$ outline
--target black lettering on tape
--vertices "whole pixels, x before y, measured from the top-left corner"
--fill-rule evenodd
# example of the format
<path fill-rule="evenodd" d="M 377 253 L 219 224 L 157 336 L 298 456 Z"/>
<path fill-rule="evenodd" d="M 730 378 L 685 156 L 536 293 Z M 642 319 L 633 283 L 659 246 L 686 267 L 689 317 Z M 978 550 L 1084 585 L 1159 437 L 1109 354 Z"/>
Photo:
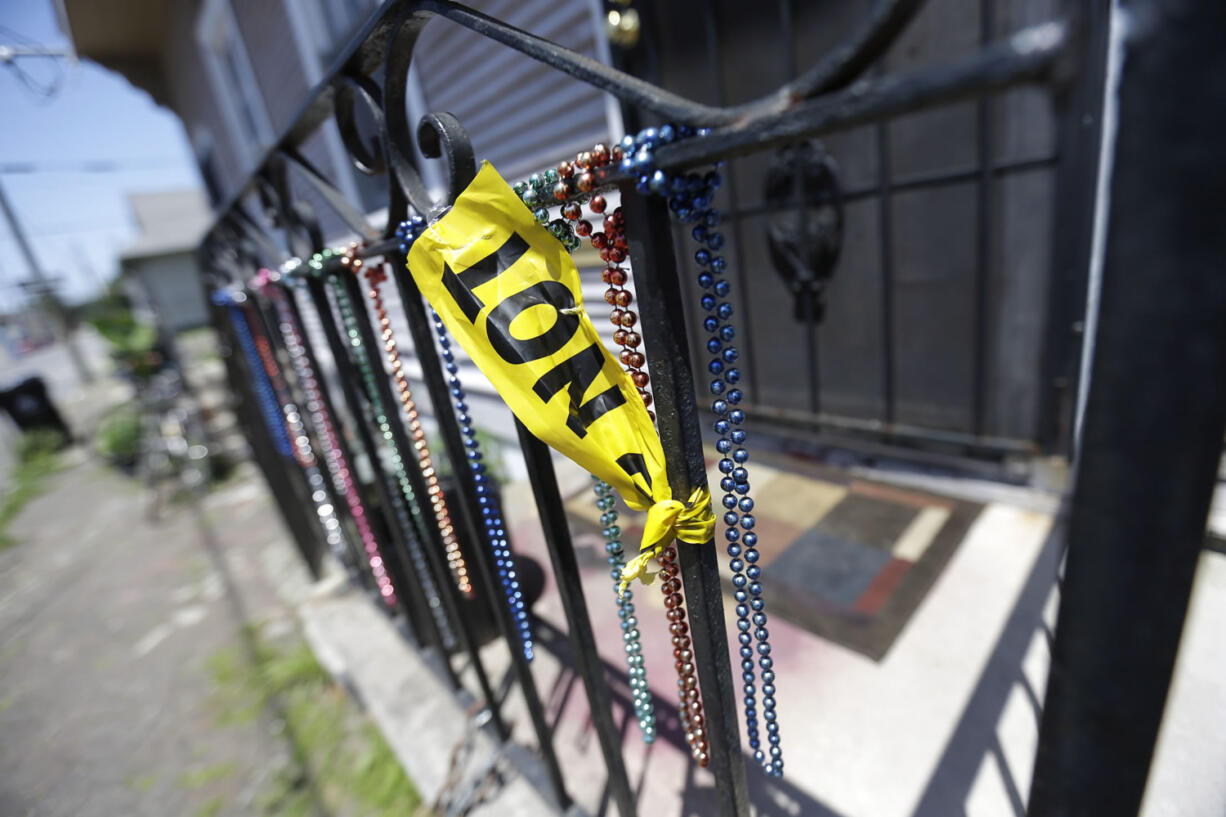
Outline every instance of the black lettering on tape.
<path fill-rule="evenodd" d="M 630 477 L 635 489 L 646 501 L 651 502 L 652 498 L 649 492 L 645 492 L 638 484 L 633 482 L 633 477 L 637 474 L 641 474 L 650 490 L 652 484 L 652 480 L 647 468 L 645 460 L 641 453 L 631 452 L 622 455 L 615 460 L 616 464 Z"/>
<path fill-rule="evenodd" d="M 519 364 L 549 356 L 565 346 L 579 329 L 582 321 L 578 312 L 562 312 L 576 307 L 574 293 L 557 279 L 558 271 L 550 258 L 546 256 L 541 259 L 547 264 L 551 277 L 505 298 L 492 309 L 487 317 L 487 334 L 492 348 L 508 363 Z M 604 366 L 604 358 L 598 345 L 592 344 L 553 367 L 539 378 L 533 386 L 534 393 L 547 403 L 561 390 L 566 389 L 568 398 L 568 426 L 579 438 L 586 437 L 588 426 L 601 416 L 626 403 L 626 397 L 616 385 L 582 403 L 582 398 Z M 441 283 L 466 318 L 474 325 L 486 304 L 473 291 L 497 277 L 534 249 L 516 231 L 496 250 L 457 274 L 445 260 Z M 557 311 L 553 325 L 539 336 L 527 339 L 513 338 L 509 328 L 514 319 L 528 309 L 546 303 Z M 640 474 L 650 490 L 652 483 L 643 454 L 631 451 L 616 458 L 616 464 L 630 477 L 636 491 L 646 503 L 652 501 L 651 494 L 632 480 Z"/>
<path fill-rule="evenodd" d="M 583 403 L 583 398 L 605 365 L 605 359 L 599 344 L 594 343 L 554 366 L 539 378 L 533 386 L 533 391 L 547 404 L 562 389 L 567 389 L 568 407 L 567 426 L 580 438 L 585 437 L 589 425 L 604 414 L 624 404 L 627 400 L 621 390 L 614 385 Z"/>
<path fill-rule="evenodd" d="M 505 298 L 490 311 L 486 323 L 487 332 L 492 348 L 508 363 L 518 364 L 547 357 L 561 349 L 576 333 L 580 325 L 580 315 L 575 312 L 565 313 L 561 310 L 573 309 L 576 304 L 571 290 L 559 281 L 544 280 Z M 554 307 L 555 319 L 552 326 L 536 337 L 524 339 L 514 337 L 510 331 L 510 324 L 524 311 L 537 305 L 548 305 Z"/>
<path fill-rule="evenodd" d="M 475 324 L 484 304 L 474 293 L 475 289 L 491 280 L 509 268 L 531 249 L 528 243 L 517 233 L 512 233 L 496 251 L 471 265 L 460 273 L 456 273 L 445 260 L 442 281 L 444 287 L 470 322 Z"/>

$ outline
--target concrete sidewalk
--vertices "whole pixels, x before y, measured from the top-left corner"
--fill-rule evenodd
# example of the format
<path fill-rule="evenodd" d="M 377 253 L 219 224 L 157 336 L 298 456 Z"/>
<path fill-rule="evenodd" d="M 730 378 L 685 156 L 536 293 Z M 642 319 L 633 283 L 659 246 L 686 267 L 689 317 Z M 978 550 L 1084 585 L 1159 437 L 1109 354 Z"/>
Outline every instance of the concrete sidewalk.
<path fill-rule="evenodd" d="M 155 525 L 146 521 L 141 493 L 134 484 L 74 450 L 67 469 L 53 478 L 50 490 L 27 507 L 11 530 L 18 544 L 0 554 L 0 794 L 0 814 L 61 816 L 207 814 L 213 802 L 234 804 L 213 814 L 254 814 L 252 799 L 265 775 L 286 761 L 286 747 L 267 721 L 231 728 L 217 725 L 206 659 L 236 642 L 240 627 L 257 620 L 274 628 L 292 625 L 290 612 L 258 571 L 243 571 L 244 605 L 240 608 L 202 540 L 198 524 L 184 508 Z M 271 516 L 261 529 L 252 529 L 244 541 L 230 543 L 237 550 L 285 536 Z M 215 775 L 208 785 L 192 784 Z"/>

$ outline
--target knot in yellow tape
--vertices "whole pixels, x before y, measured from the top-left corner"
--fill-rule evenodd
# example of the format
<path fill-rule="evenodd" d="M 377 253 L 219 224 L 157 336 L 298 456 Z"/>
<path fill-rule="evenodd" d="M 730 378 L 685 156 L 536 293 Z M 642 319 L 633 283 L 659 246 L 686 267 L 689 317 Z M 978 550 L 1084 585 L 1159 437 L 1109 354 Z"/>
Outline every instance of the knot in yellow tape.
<path fill-rule="evenodd" d="M 648 510 L 640 551 L 622 570 L 618 593 L 622 594 L 633 580 L 637 579 L 649 585 L 654 579 L 654 573 L 648 573 L 649 563 L 674 539 L 693 544 L 705 544 L 713 536 L 716 520 L 711 508 L 710 492 L 706 487 L 695 488 L 685 503 L 672 499 L 656 502 Z"/>

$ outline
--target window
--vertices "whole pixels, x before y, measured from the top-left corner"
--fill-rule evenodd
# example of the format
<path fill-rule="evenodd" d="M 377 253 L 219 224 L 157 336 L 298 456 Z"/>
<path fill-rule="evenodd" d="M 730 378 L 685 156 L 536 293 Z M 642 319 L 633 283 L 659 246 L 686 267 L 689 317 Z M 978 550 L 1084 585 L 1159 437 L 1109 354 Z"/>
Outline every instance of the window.
<path fill-rule="evenodd" d="M 354 34 L 358 28 L 377 7 L 377 0 L 308 0 L 304 3 L 314 35 L 317 52 L 324 65 L 328 65 Z"/>
<path fill-rule="evenodd" d="M 218 171 L 212 134 L 207 127 L 198 124 L 193 128 L 191 141 L 201 175 L 211 207 L 217 208 L 223 201 L 223 189 Z"/>
<path fill-rule="evenodd" d="M 236 153 L 250 165 L 257 161 L 274 137 L 271 122 L 229 0 L 204 0 L 197 22 L 196 36 L 202 50 L 208 79 L 236 147 Z"/>

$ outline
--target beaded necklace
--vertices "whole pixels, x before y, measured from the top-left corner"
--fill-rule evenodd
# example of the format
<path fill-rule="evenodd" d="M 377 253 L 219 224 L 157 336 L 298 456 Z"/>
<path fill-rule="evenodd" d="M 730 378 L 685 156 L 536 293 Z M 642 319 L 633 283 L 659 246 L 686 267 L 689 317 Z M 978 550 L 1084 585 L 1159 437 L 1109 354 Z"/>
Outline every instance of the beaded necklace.
<path fill-rule="evenodd" d="M 624 225 L 617 219 L 604 218 L 604 233 L 593 233 L 590 223 L 580 219 L 580 201 L 597 187 L 594 169 L 618 162 L 622 171 L 637 176 L 637 191 L 667 196 L 670 208 L 684 223 L 692 223 L 691 238 L 700 245 L 694 259 L 703 268 L 696 278 L 701 289 L 700 304 L 707 315 L 702 324 L 709 336 L 705 349 L 713 356 L 708 363 L 719 454 L 726 540 L 734 586 L 747 737 L 755 758 L 770 776 L 782 776 L 783 764 L 776 705 L 776 689 L 762 585 L 747 463 L 745 411 L 737 407 L 743 399 L 737 349 L 731 342 L 736 336 L 728 281 L 722 278 L 728 263 L 719 253 L 726 240 L 717 229 L 722 216 L 711 204 L 722 180 L 718 172 L 670 175 L 654 167 L 652 153 L 658 145 L 709 133 L 707 129 L 665 125 L 628 136 L 611 149 L 603 145 L 515 186 L 515 190 L 534 213 L 534 217 L 572 251 L 582 235 L 589 238 L 608 265 L 601 278 L 611 286 L 604 297 L 615 308 L 610 318 L 623 336 L 614 338 L 624 346 L 620 356 L 629 371 L 634 363 L 642 364 L 636 346 L 623 343 L 631 337 L 637 341 L 632 310 L 627 309 L 630 299 L 622 295 L 626 272 L 618 266 L 625 259 Z M 689 711 L 702 729 L 701 709 L 686 708 L 686 671 L 693 668 L 682 599 L 668 595 L 670 589 L 680 590 L 675 545 L 661 554 L 666 606 L 678 599 L 680 604 L 668 607 L 683 700 L 682 712 Z M 768 749 L 763 751 L 755 682 L 761 678 L 761 722 L 765 723 Z M 542 205 L 551 199 L 563 203 L 562 218 L 549 221 L 549 211 Z M 702 763 L 694 741 L 690 742 L 692 754 Z M 647 382 L 635 381 L 644 395 Z M 696 678 L 692 688 L 697 703 Z"/>
<path fill-rule="evenodd" d="M 388 608 L 395 608 L 398 602 L 396 591 L 383 559 L 380 546 L 372 528 L 356 484 L 356 478 L 341 448 L 337 429 L 327 408 L 318 378 L 305 348 L 302 331 L 288 302 L 289 295 L 276 286 L 266 285 L 262 290 L 276 308 L 280 328 L 290 360 L 306 398 L 306 404 L 337 493 L 344 498 L 368 561 L 369 567 L 381 599 Z"/>
<path fill-rule="evenodd" d="M 367 420 L 377 428 L 383 439 L 394 479 L 401 491 L 388 494 L 395 520 L 405 535 L 412 567 L 419 579 L 435 624 L 445 648 L 453 649 L 457 642 L 443 607 L 438 590 L 430 573 L 421 542 L 424 537 L 424 525 L 402 456 L 396 445 L 388 412 L 379 394 L 375 373 L 361 338 L 353 305 L 342 283 L 334 277 L 328 279 L 328 285 L 342 320 L 342 327 L 349 340 L 351 360 L 358 370 L 367 402 Z M 326 250 L 311 257 L 308 266 L 316 274 L 322 274 L 325 262 L 338 253 Z"/>
<path fill-rule="evenodd" d="M 254 335 L 254 342 L 273 394 L 280 405 L 288 436 L 293 448 L 294 458 L 303 469 L 316 513 L 324 530 L 326 542 L 334 557 L 343 565 L 349 563 L 341 525 L 327 492 L 323 475 L 318 466 L 303 419 L 285 380 L 270 343 L 262 328 L 257 326 Z"/>
<path fill-rule="evenodd" d="M 642 368 L 647 360 L 641 351 L 642 337 L 634 328 L 639 318 L 632 307 L 633 295 L 625 286 L 629 281 L 629 271 L 621 265 L 627 260 L 628 245 L 624 230 L 624 216 L 619 206 L 606 216 L 607 202 L 600 194 L 586 196 L 595 188 L 594 170 L 623 159 L 623 148 L 598 144 L 590 151 L 579 152 L 573 162 L 566 161 L 514 187 L 528 206 L 547 200 L 548 195 L 559 201 L 568 199 L 578 190 L 581 199 L 563 205 L 560 219 L 548 221 L 549 211 L 538 205 L 533 216 L 572 251 L 585 236 L 607 265 L 601 274 L 603 282 L 609 285 L 603 297 L 613 309 L 609 319 L 616 328 L 613 341 L 622 347 L 618 355 L 654 422 L 648 373 Z M 695 763 L 705 767 L 709 762 L 709 742 L 689 630 L 675 543 L 671 543 L 656 557 L 662 576 L 661 586 L 673 648 L 674 666 L 677 676 L 679 721 Z M 632 680 L 640 670 L 641 690 L 635 706 L 646 741 L 654 739 L 655 719 L 642 661 L 637 624 L 632 605 L 623 620 Z M 603 512 L 601 519 L 617 588 L 625 560 L 611 495 L 598 493 L 597 505 Z M 601 232 L 595 232 L 591 222 L 582 218 L 583 198 L 594 214 L 603 216 Z M 618 598 L 619 616 L 625 613 L 624 595 Z"/>
<path fill-rule="evenodd" d="M 340 521 L 328 499 L 324 478 L 317 465 L 303 420 L 286 384 L 269 342 L 262 329 L 252 321 L 242 304 L 247 295 L 217 292 L 213 296 L 214 302 L 225 305 L 253 376 L 255 389 L 262 416 L 273 440 L 274 447 L 282 456 L 293 457 L 304 470 L 313 503 L 325 535 L 325 540 L 335 558 L 344 565 L 349 562 Z"/>
<path fill-rule="evenodd" d="M 698 245 L 694 258 L 702 269 L 695 278 L 701 290 L 700 305 L 706 314 L 702 324 L 709 337 L 705 348 L 709 354 L 710 391 L 714 398 L 711 406 L 716 418 L 712 427 L 718 436 L 716 447 L 722 457 L 719 463 L 727 547 L 733 579 L 747 732 L 753 756 L 771 776 L 782 776 L 783 762 L 776 706 L 776 689 L 757 545 L 753 499 L 750 495 L 744 410 L 738 407 L 745 397 L 739 385 L 742 373 L 735 364 L 740 354 L 732 342 L 736 335 L 732 305 L 727 301 L 732 285 L 722 276 L 728 265 L 719 253 L 726 240 L 717 229 L 722 217 L 711 203 L 723 180 L 717 171 L 669 175 L 653 167 L 651 154 L 656 146 L 692 135 L 690 129 L 665 126 L 645 130 L 623 140 L 623 151 L 635 150 L 630 168 L 623 159 L 622 167 L 638 174 L 637 189 L 667 196 L 670 209 L 684 222 L 692 224 L 691 237 Z M 756 702 L 755 676 L 761 680 L 761 721 L 765 723 L 768 749 L 763 751 Z M 706 136 L 706 130 L 698 130 L 696 136 Z M 755 653 L 759 672 L 755 675 Z"/>
<path fill-rule="evenodd" d="M 405 373 L 387 311 L 382 298 L 381 286 L 388 276 L 382 265 L 366 265 L 357 254 L 358 244 L 352 243 L 340 262 L 356 276 L 361 276 L 364 265 L 367 290 L 377 317 L 385 354 L 405 417 L 421 471 L 425 480 L 435 517 L 443 542 L 449 570 L 458 589 L 467 597 L 472 597 L 473 590 L 456 532 L 426 440 L 426 435 Z"/>
<path fill-rule="evenodd" d="M 484 462 L 484 455 L 473 424 L 448 332 L 439 315 L 431 309 L 431 316 L 448 379 L 453 405 L 467 452 L 468 466 L 472 471 L 486 536 L 486 541 L 494 557 L 496 569 L 510 610 L 517 628 L 525 660 L 532 661 L 535 655 L 530 619 L 498 501 L 496 487 Z M 418 216 L 398 224 L 396 235 L 401 256 L 406 259 L 412 243 L 425 227 L 425 220 Z"/>
<path fill-rule="evenodd" d="M 654 705 L 648 685 L 632 591 L 617 592 L 625 565 L 625 556 L 620 536 L 620 528 L 616 526 L 617 512 L 613 510 L 615 500 L 612 487 L 593 474 L 592 478 L 597 507 L 603 512 L 601 521 L 605 526 L 606 552 L 623 635 L 633 705 L 644 743 L 654 743 L 657 729 Z"/>
<path fill-rule="evenodd" d="M 243 308 L 233 295 L 217 291 L 213 296 L 214 302 L 226 307 L 236 335 L 253 377 L 253 383 L 261 414 L 272 439 L 273 446 L 277 453 L 287 458 L 293 456 L 293 450 L 280 408 L 268 379 Z"/>

